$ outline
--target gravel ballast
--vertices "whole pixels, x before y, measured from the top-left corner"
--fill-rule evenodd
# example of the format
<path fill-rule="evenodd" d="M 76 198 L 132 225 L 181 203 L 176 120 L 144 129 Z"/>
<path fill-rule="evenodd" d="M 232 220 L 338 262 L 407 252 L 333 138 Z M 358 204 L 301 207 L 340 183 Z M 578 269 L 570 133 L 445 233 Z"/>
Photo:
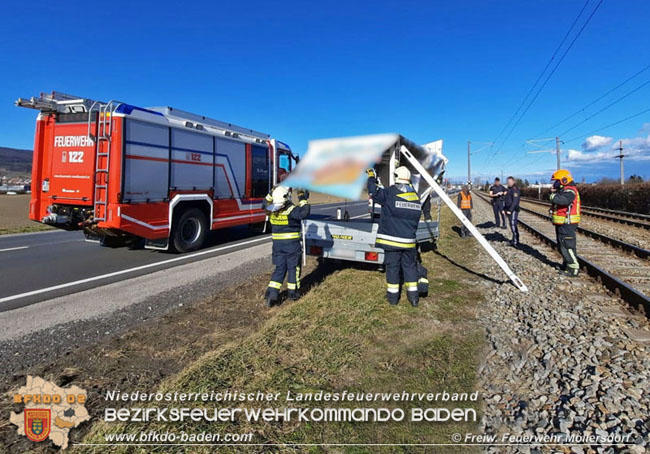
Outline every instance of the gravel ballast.
<path fill-rule="evenodd" d="M 522 247 L 518 250 L 509 246 L 510 232 L 492 227 L 492 209 L 487 203 L 478 201 L 474 215 L 475 223 L 482 226 L 480 230 L 530 289 L 528 293 L 522 293 L 509 283 L 490 285 L 489 296 L 481 317 L 485 326 L 489 348 L 479 374 L 485 406 L 484 418 L 479 429 L 486 434 L 539 435 L 555 435 L 566 444 L 553 446 L 504 446 L 487 448 L 487 452 L 521 453 L 556 452 L 592 453 L 647 452 L 650 423 L 650 326 L 646 317 L 633 314 L 627 310 L 624 302 L 608 293 L 599 283 L 585 276 L 575 279 L 559 276 L 554 266 L 559 259 L 557 253 L 525 232 L 521 232 Z M 477 258 L 477 264 L 488 276 L 503 280 L 504 276 L 488 255 L 481 253 Z M 630 445 L 605 441 L 615 435 L 628 436 Z M 604 441 L 599 444 L 590 440 L 575 443 L 576 437 L 595 436 Z"/>

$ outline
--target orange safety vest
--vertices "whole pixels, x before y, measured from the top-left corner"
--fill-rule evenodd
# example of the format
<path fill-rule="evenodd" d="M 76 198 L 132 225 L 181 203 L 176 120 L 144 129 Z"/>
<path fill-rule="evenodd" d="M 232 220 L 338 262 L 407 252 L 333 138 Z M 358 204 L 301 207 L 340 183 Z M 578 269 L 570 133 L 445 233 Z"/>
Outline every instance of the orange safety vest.
<path fill-rule="evenodd" d="M 460 196 L 461 194 L 461 204 L 460 208 L 463 209 L 471 209 L 471 198 L 472 200 L 471 194 L 469 194 L 465 195 L 461 190 Z"/>
<path fill-rule="evenodd" d="M 553 205 L 552 214 L 552 222 L 554 225 L 573 224 L 578 224 L 581 219 L 581 205 L 580 196 L 577 187 L 572 185 L 564 187 L 564 191 L 572 191 L 575 195 L 575 200 L 569 205 Z"/>

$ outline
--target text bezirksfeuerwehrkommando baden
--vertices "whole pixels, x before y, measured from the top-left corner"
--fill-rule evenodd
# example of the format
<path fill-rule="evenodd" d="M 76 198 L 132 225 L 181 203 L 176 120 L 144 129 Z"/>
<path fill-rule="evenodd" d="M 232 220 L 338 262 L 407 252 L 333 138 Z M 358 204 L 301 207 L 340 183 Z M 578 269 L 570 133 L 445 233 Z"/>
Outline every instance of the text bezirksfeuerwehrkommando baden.
<path fill-rule="evenodd" d="M 273 393 L 258 391 L 253 392 L 225 391 L 213 391 L 200 393 L 188 392 L 149 393 L 140 391 L 124 392 L 114 390 L 105 392 L 104 397 L 106 401 L 120 402 L 275 402 L 283 400 L 289 402 L 375 402 L 379 401 L 390 402 L 407 402 L 411 401 L 432 402 L 440 401 L 447 402 L 478 401 L 478 392 L 468 393 L 450 393 L 445 391 L 433 393 L 393 392 L 353 392 L 345 390 L 340 392 L 326 392 L 322 391 L 301 393 L 289 391 L 285 393 Z"/>

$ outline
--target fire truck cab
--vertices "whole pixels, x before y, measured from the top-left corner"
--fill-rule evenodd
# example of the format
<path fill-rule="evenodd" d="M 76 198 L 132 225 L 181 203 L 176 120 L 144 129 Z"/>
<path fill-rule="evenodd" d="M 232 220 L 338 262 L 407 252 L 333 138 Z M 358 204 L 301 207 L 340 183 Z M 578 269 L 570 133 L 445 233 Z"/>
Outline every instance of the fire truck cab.
<path fill-rule="evenodd" d="M 261 204 L 265 195 L 289 173 L 298 161 L 288 145 L 264 133 L 168 107 L 143 108 L 116 101 L 104 102 L 54 92 L 27 99 L 17 99 L 16 105 L 40 110 L 36 124 L 33 161 L 30 219 L 68 230 L 84 230 L 88 238 L 96 238 L 106 245 L 115 245 L 143 237 L 147 248 L 186 252 L 201 248 L 209 230 L 263 222 L 266 216 Z"/>

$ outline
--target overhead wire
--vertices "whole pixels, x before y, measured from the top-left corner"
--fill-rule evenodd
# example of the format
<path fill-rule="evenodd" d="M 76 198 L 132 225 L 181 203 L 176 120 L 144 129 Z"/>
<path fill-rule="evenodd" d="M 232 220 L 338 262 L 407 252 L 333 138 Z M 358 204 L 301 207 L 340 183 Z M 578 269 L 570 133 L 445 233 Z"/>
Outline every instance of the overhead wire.
<path fill-rule="evenodd" d="M 559 52 L 587 6 L 591 0 L 586 0 L 585 3 L 569 28 L 555 50 L 553 54 L 533 84 L 513 115 L 510 118 L 504 127 L 493 141 L 495 144 L 516 117 L 521 110 L 539 82 L 550 66 Z"/>
<path fill-rule="evenodd" d="M 605 93 L 575 112 L 552 126 L 542 131 L 534 136 L 541 136 L 550 131 L 561 125 L 570 119 L 583 112 L 587 109 L 606 97 L 636 77 L 649 69 L 650 69 L 650 64 L 649 64 L 636 73 L 614 87 Z"/>
<path fill-rule="evenodd" d="M 510 130 L 506 137 L 489 160 L 487 165 L 489 165 L 494 156 L 498 153 L 507 141 L 526 114 L 548 82 L 560 65 L 564 59 L 593 17 L 602 4 L 604 0 L 600 0 L 594 8 L 589 16 L 568 46 L 560 58 L 537 91 L 517 120 Z M 576 20 L 581 16 L 579 15 Z"/>
<path fill-rule="evenodd" d="M 569 132 L 572 131 L 578 127 L 616 104 L 649 84 L 650 84 L 650 79 L 639 86 L 627 93 L 617 99 L 601 109 L 578 123 L 572 127 L 558 135 L 563 136 Z"/>
<path fill-rule="evenodd" d="M 619 124 L 644 114 L 650 112 L 650 108 L 649 108 L 642 111 L 624 118 L 622 119 L 606 125 L 594 130 L 576 137 L 566 140 L 565 143 L 572 142 L 591 135 Z"/>

